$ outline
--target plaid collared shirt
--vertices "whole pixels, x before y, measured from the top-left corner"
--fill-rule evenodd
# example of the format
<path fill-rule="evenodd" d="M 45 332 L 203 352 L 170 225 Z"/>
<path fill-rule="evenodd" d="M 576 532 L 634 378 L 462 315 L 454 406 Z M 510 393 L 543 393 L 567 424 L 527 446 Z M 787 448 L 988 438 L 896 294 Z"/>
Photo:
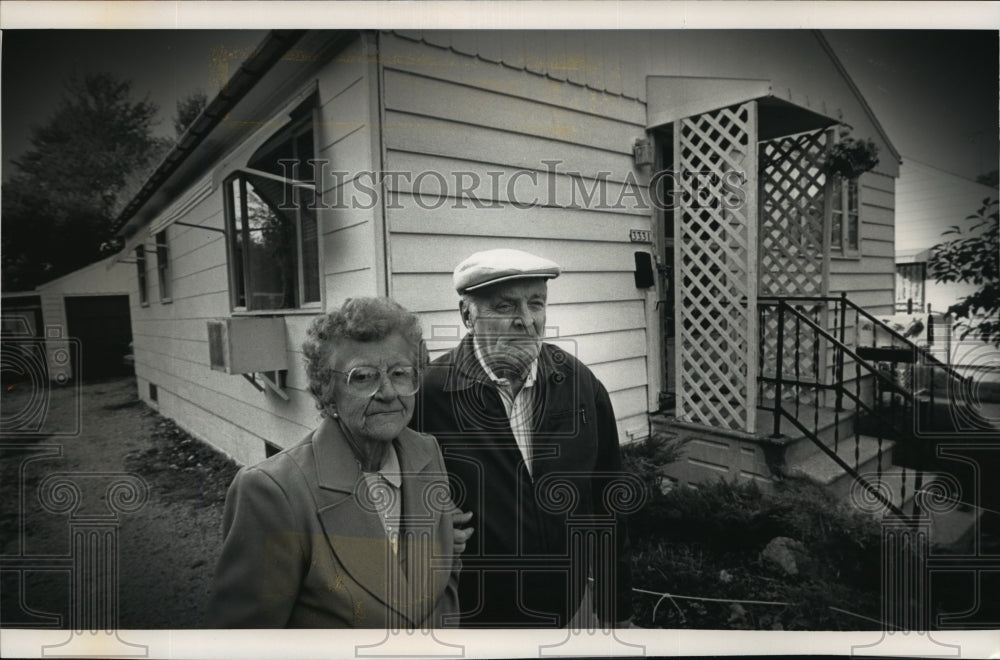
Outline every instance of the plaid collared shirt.
<path fill-rule="evenodd" d="M 533 414 L 531 391 L 535 384 L 537 372 L 537 358 L 531 363 L 527 378 L 515 397 L 512 392 L 513 388 L 509 379 L 498 377 L 488 365 L 478 341 L 475 337 L 473 343 L 476 357 L 487 375 L 496 386 L 506 412 L 512 432 L 530 475 L 532 471 L 531 454 L 532 430 L 531 425 Z"/>

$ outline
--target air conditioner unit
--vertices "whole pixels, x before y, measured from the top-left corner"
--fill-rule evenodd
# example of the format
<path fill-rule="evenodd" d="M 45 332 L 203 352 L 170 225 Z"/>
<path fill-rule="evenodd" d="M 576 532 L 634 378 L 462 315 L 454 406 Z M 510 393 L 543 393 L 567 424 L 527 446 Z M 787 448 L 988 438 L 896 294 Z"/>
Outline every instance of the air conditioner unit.
<path fill-rule="evenodd" d="M 244 374 L 274 372 L 287 369 L 287 356 L 284 317 L 245 316 L 207 321 L 210 365 L 212 369 L 230 374 Z"/>

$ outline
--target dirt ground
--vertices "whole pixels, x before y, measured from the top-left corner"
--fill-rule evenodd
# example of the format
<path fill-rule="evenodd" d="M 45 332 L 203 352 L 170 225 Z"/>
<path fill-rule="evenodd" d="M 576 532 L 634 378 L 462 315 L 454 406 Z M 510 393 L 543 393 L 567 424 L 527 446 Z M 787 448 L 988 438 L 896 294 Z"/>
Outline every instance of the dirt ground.
<path fill-rule="evenodd" d="M 71 436 L 26 436 L 9 432 L 0 439 L 0 564 L 0 626 L 70 627 L 70 572 L 64 568 L 71 549 L 71 525 L 82 523 L 84 516 L 108 514 L 108 500 L 116 495 L 106 490 L 116 474 L 132 474 L 146 483 L 147 497 L 135 512 L 119 513 L 117 522 L 100 521 L 117 531 L 117 606 L 117 629 L 196 628 L 201 624 L 221 543 L 221 517 L 225 493 L 238 467 L 230 460 L 187 434 L 138 400 L 134 378 L 120 378 L 51 390 L 48 414 L 54 428 L 72 428 L 74 416 L 80 411 L 79 433 Z M 60 473 L 79 486 L 81 506 L 73 512 L 53 512 L 42 505 L 39 486 Z M 4 416 L 26 404 L 29 389 L 15 385 L 3 392 L 2 405 Z M 18 558 L 33 565 L 29 570 L 14 570 Z"/>

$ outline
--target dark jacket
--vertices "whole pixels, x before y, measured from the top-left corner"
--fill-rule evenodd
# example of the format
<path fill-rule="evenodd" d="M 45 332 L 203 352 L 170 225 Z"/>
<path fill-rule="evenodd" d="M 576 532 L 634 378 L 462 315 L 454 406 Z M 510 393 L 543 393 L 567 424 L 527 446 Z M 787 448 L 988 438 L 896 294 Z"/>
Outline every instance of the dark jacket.
<path fill-rule="evenodd" d="M 433 361 L 425 371 L 412 425 L 437 437 L 452 481 L 452 496 L 463 511 L 472 510 L 475 530 L 464 554 L 459 589 L 463 626 L 564 626 L 578 607 L 588 574 L 596 578 L 598 611 L 602 621 L 614 622 L 631 616 L 631 585 L 624 518 L 609 512 L 605 505 L 606 487 L 621 474 L 616 418 L 606 389 L 587 367 L 563 350 L 550 344 L 542 344 L 533 396 L 532 473 L 527 470 L 511 430 L 501 398 L 476 358 L 470 335 L 465 337 L 455 349 Z M 599 552 L 594 560 L 569 562 L 571 527 L 616 533 L 615 552 Z"/>
<path fill-rule="evenodd" d="M 377 511 L 364 501 L 367 488 L 353 454 L 337 423 L 325 419 L 318 429 L 301 442 L 252 467 L 242 468 L 229 488 L 223 520 L 224 540 L 205 623 L 210 628 L 337 628 L 436 627 L 456 625 L 458 559 L 453 557 L 453 525 L 449 505 L 439 496 L 447 492 L 446 477 L 435 440 L 405 428 L 394 443 L 402 472 L 401 503 L 402 536 L 398 555 L 393 555 Z"/>

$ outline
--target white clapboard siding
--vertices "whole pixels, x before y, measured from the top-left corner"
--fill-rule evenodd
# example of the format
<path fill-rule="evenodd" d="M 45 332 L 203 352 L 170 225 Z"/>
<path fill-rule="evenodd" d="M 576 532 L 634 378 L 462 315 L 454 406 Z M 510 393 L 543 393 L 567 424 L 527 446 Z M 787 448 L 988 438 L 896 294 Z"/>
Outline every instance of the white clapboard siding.
<path fill-rule="evenodd" d="M 385 103 L 386 109 L 418 116 L 432 117 L 459 124 L 492 127 L 497 130 L 601 149 L 630 156 L 632 143 L 636 135 L 644 127 L 622 123 L 617 120 L 541 102 L 536 99 L 524 98 L 469 86 L 463 86 L 433 78 L 387 70 L 385 77 Z M 458 95 L 464 100 L 460 105 L 450 102 Z"/>
<path fill-rule="evenodd" d="M 263 423 L 254 419 L 259 412 L 266 412 L 281 423 L 291 423 L 302 418 L 303 411 L 308 412 L 312 405 L 310 395 L 304 391 L 286 388 L 291 401 L 286 402 L 272 394 L 260 392 L 242 377 L 212 370 L 202 361 L 189 360 L 173 355 L 147 350 L 141 362 L 137 361 L 150 374 L 156 374 L 159 379 L 158 386 L 189 399 L 202 402 L 207 408 L 216 410 L 235 420 L 246 419 L 249 428 Z"/>
<path fill-rule="evenodd" d="M 175 237 L 171 231 L 173 226 L 167 229 L 169 235 L 170 267 L 172 278 L 177 279 L 194 276 L 224 264 L 226 248 L 224 234 L 193 229 L 186 233 Z M 202 236 L 192 236 L 192 232 L 198 232 Z"/>
<path fill-rule="evenodd" d="M 137 377 L 140 392 L 146 392 L 146 383 L 155 382 L 159 390 L 158 402 L 153 405 L 159 412 L 176 420 L 180 426 L 202 440 L 213 445 L 243 464 L 254 464 L 265 457 L 264 440 L 280 447 L 285 447 L 300 441 L 314 424 L 303 425 L 285 420 L 259 408 L 234 409 L 221 406 L 219 400 L 208 400 L 189 397 L 190 392 L 182 388 L 184 384 L 156 372 L 140 373 L 137 364 Z"/>
<path fill-rule="evenodd" d="M 481 209 L 470 201 L 460 204 L 453 201 L 437 209 L 429 208 L 429 204 L 418 205 L 411 194 L 401 193 L 396 197 L 397 208 L 390 208 L 388 215 L 390 231 L 395 234 L 446 234 L 489 237 L 508 236 L 586 241 L 627 241 L 629 229 L 651 229 L 650 217 L 620 212 L 591 213 L 580 209 L 538 205 L 526 208 L 518 208 L 506 203 L 491 204 L 483 200 Z M 567 225 L 573 228 L 567 233 Z"/>
<path fill-rule="evenodd" d="M 428 48 L 423 44 L 391 34 L 381 35 L 383 52 L 382 61 L 386 70 L 407 72 L 525 99 L 543 100 L 559 107 L 609 118 L 640 127 L 645 126 L 646 110 L 642 103 L 609 94 L 596 94 L 579 86 L 582 81 L 571 81 L 578 84 L 565 84 L 542 76 L 526 76 L 517 68 L 524 69 L 522 39 L 524 33 L 517 31 L 500 33 L 484 32 L 480 35 L 490 35 L 490 41 L 502 41 L 504 66 L 470 65 L 468 57 L 452 51 L 438 48 Z M 599 67 L 584 64 L 588 70 L 598 71 Z M 587 43 L 593 43 L 593 33 L 588 33 Z"/>
<path fill-rule="evenodd" d="M 609 391 L 615 391 L 644 386 L 647 380 L 645 358 L 632 358 L 628 359 L 589 365 L 592 371 Z"/>
<path fill-rule="evenodd" d="M 575 97 L 591 89 L 613 108 L 637 104 L 635 123 L 645 123 L 646 80 L 648 76 L 714 77 L 770 80 L 775 94 L 827 115 L 843 114 L 843 119 L 860 136 L 875 138 L 884 148 L 884 137 L 855 92 L 856 88 L 843 75 L 817 35 L 808 31 L 623 30 L 591 32 L 539 31 L 496 32 L 474 31 L 410 31 L 381 36 L 383 50 L 392 55 L 387 64 L 408 71 L 449 79 L 484 88 L 496 88 L 526 98 L 549 98 L 538 86 L 563 87 L 562 96 Z M 876 171 L 896 176 L 899 165 L 885 148 Z M 518 84 L 510 82 L 519 72 L 531 81 Z M 489 59 L 479 53 L 478 43 L 487 44 Z M 609 111 L 595 113 L 620 118 L 626 116 Z"/>
<path fill-rule="evenodd" d="M 319 109 L 320 116 L 316 126 L 318 151 L 322 152 L 333 149 L 350 137 L 354 137 L 359 132 L 368 124 L 369 105 L 365 82 L 364 72 L 357 70 L 344 71 L 352 80 L 331 98 L 326 99 Z"/>
<path fill-rule="evenodd" d="M 569 272 L 548 283 L 548 301 L 550 305 L 574 302 L 597 302 L 615 300 L 635 300 L 633 274 L 616 272 L 610 273 Z M 394 279 L 393 297 L 406 308 L 415 312 L 457 310 L 459 296 L 454 289 L 451 270 L 444 267 L 440 273 L 397 274 Z"/>
<path fill-rule="evenodd" d="M 865 240 L 885 243 L 894 244 L 894 237 L 895 233 L 893 225 L 889 224 L 885 224 L 867 221 L 864 228 Z"/>
<path fill-rule="evenodd" d="M 642 386 L 611 392 L 610 396 L 617 418 L 623 422 L 633 417 L 640 417 L 642 426 L 646 426 L 647 410 L 647 404 L 645 392 L 645 382 Z M 628 428 L 636 421 L 631 420 L 621 426 Z"/>
<path fill-rule="evenodd" d="M 440 156 L 498 167 L 543 172 L 549 171 L 578 173 L 586 178 L 596 179 L 603 175 L 611 182 L 625 182 L 632 171 L 632 156 L 606 150 L 519 133 L 512 133 L 486 126 L 456 123 L 437 118 L 390 111 L 385 113 L 384 136 L 387 147 L 394 152 L 406 152 L 430 156 Z M 419 172 L 435 170 L 407 169 L 393 156 L 387 162 L 389 171 Z M 645 133 L 637 128 L 634 137 L 628 141 L 628 145 Z M 452 102 L 461 103 L 460 97 Z"/>
<path fill-rule="evenodd" d="M 228 295 L 229 280 L 225 264 L 208 265 L 202 270 L 190 273 L 182 276 L 172 275 L 171 296 L 175 302 L 206 294 L 223 293 Z M 202 262 L 201 266 L 209 263 L 213 262 Z"/>
<path fill-rule="evenodd" d="M 404 204 L 423 210 L 439 211 L 450 207 L 454 210 L 502 210 L 511 211 L 534 208 L 563 208 L 569 210 L 587 210 L 600 219 L 604 213 L 627 214 L 634 218 L 649 219 L 651 208 L 647 185 L 635 178 L 618 181 L 609 174 L 610 170 L 598 171 L 593 176 L 550 162 L 551 168 L 538 161 L 533 164 L 531 169 L 430 155 L 391 151 L 388 155 L 388 171 L 394 173 L 388 184 L 387 210 L 391 215 L 407 208 Z"/>
<path fill-rule="evenodd" d="M 374 260 L 374 243 L 371 233 L 371 222 L 367 222 L 359 224 L 351 225 L 324 234 L 325 253 L 324 258 L 325 270 L 328 275 L 351 272 L 359 270 L 371 270 Z"/>
<path fill-rule="evenodd" d="M 251 465 L 256 463 L 266 457 L 265 445 L 259 435 L 253 433 L 212 411 L 204 409 L 200 404 L 172 394 L 169 390 L 162 390 L 158 397 L 160 402 L 155 404 L 160 413 L 172 418 L 184 429 L 195 437 L 214 446 L 242 465 Z M 137 377 L 141 392 L 144 388 L 145 379 Z"/>
<path fill-rule="evenodd" d="M 226 245 L 222 234 L 192 227 L 172 225 L 167 227 L 171 254 L 172 303 L 158 302 L 155 250 L 147 250 L 149 306 L 132 305 L 136 371 L 141 383 L 158 385 L 158 410 L 177 419 L 188 430 L 244 462 L 254 462 L 263 457 L 263 440 L 283 447 L 299 440 L 319 419 L 308 390 L 302 362 L 301 345 L 311 314 L 286 314 L 287 402 L 271 393 L 261 393 L 243 378 L 210 369 L 206 321 L 231 316 Z M 322 204 L 336 205 L 336 191 L 353 200 L 360 196 L 355 176 L 376 170 L 377 142 L 372 135 L 371 63 L 360 40 L 341 55 L 316 69 L 319 104 L 316 126 L 317 159 L 328 163 L 322 177 Z M 376 295 L 375 204 L 349 204 L 320 209 L 321 265 L 326 305 L 340 305 L 346 296 Z M 224 227 L 223 191 L 221 185 L 175 219 L 214 228 Z M 256 146 L 244 143 L 219 160 L 228 168 L 243 166 Z M 131 290 L 135 293 L 137 284 L 132 265 Z M 148 387 L 140 386 L 140 395 L 148 401 Z M 256 136 L 261 143 L 269 134 Z"/>
<path fill-rule="evenodd" d="M 571 81 L 577 84 L 587 83 L 592 87 L 631 98 L 638 98 L 645 93 L 643 67 L 632 66 L 642 55 L 642 48 L 649 48 L 647 43 L 640 44 L 632 37 L 633 31 L 595 31 L 584 33 L 555 30 L 521 31 L 501 34 L 460 31 L 431 31 L 400 33 L 409 39 L 421 39 L 432 45 L 453 50 L 457 53 L 480 58 L 484 61 L 498 60 L 506 64 L 555 81 Z M 480 43 L 486 43 L 490 58 L 482 57 Z M 640 39 L 650 33 L 636 32 Z M 502 39 L 501 45 L 497 45 L 497 39 Z M 482 34 L 490 34 L 485 40 Z"/>
<path fill-rule="evenodd" d="M 373 155 L 372 118 L 377 114 L 371 103 L 371 78 L 364 44 L 359 39 L 325 67 L 320 78 L 321 107 L 318 114 L 318 144 L 317 159 L 330 164 L 328 170 L 345 173 L 335 177 L 325 173 L 322 177 L 323 203 L 333 207 L 320 211 L 322 243 L 321 266 L 323 270 L 324 298 L 327 308 L 351 295 L 377 295 L 374 211 L 376 207 L 373 195 L 370 203 L 358 203 L 358 176 L 377 170 Z"/>
<path fill-rule="evenodd" d="M 580 271 L 601 272 L 631 272 L 634 268 L 633 245 L 626 243 L 611 242 L 567 241 L 548 239 L 475 237 L 448 235 L 393 234 L 392 239 L 393 267 L 396 273 L 421 273 L 449 271 L 468 255 L 481 250 L 505 247 L 527 250 L 554 261 L 562 266 L 565 272 Z M 444 260 L 435 255 L 451 255 Z"/>
<path fill-rule="evenodd" d="M 896 206 L 899 228 L 896 249 L 902 251 L 915 251 L 927 249 L 941 242 L 946 238 L 941 234 L 953 225 L 961 227 L 965 231 L 977 221 L 967 219 L 978 210 L 986 198 L 998 199 L 997 187 L 984 185 L 910 158 L 903 158 L 896 194 Z M 958 288 L 951 284 L 948 288 Z M 957 300 L 959 294 L 951 299 Z"/>
<path fill-rule="evenodd" d="M 370 268 L 351 271 L 345 271 L 325 276 L 325 283 L 326 309 L 338 309 L 348 298 L 363 296 L 371 296 L 382 295 L 376 289 L 376 285 Z"/>
<path fill-rule="evenodd" d="M 863 174 L 859 181 L 860 221 L 860 255 L 856 258 L 840 258 L 834 254 L 830 259 L 830 269 L 829 290 L 831 295 L 838 295 L 845 291 L 849 298 L 871 313 L 891 313 L 894 300 L 894 282 L 895 274 L 893 237 L 894 178 L 875 172 Z"/>

